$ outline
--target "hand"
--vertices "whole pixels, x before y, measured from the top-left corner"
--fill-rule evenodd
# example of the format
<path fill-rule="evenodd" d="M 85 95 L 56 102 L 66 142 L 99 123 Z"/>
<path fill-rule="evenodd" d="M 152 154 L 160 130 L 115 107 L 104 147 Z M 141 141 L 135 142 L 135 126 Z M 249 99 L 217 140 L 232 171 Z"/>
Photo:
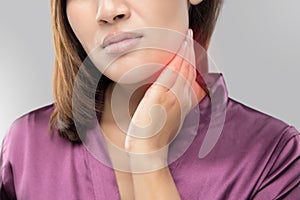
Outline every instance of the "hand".
<path fill-rule="evenodd" d="M 157 79 L 149 88 L 146 92 L 143 98 L 139 104 L 131 120 L 125 142 L 125 149 L 127 152 L 138 153 L 148 153 L 156 151 L 164 147 L 168 147 L 169 143 L 176 137 L 186 116 L 189 112 L 199 101 L 199 99 L 203 91 L 196 81 L 196 73 L 194 49 L 192 34 L 192 30 L 189 30 L 186 38 L 183 42 L 179 51 L 161 73 Z"/>

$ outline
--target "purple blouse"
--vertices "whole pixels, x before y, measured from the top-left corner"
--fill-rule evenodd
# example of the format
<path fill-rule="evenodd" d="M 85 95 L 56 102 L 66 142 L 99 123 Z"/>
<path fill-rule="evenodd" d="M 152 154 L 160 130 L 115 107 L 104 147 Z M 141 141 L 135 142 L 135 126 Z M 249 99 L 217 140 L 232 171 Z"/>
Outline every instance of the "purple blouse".
<path fill-rule="evenodd" d="M 300 199 L 300 133 L 294 128 L 279 120 L 248 107 L 228 97 L 222 74 L 209 74 L 207 77 L 210 94 L 199 103 L 200 113 L 199 127 L 194 135 L 192 142 L 184 153 L 177 159 L 169 165 L 170 170 L 182 199 L 187 200 L 244 200 L 248 199 L 261 200 L 281 199 L 294 200 Z M 3 141 L 1 154 L 0 199 L 37 200 L 97 200 L 103 199 L 116 200 L 120 198 L 117 184 L 113 169 L 98 161 L 83 144 L 74 144 L 60 137 L 56 131 L 52 136 L 48 133 L 47 128 L 50 116 L 53 111 L 53 105 L 49 105 L 31 112 L 21 117 L 14 122 Z M 226 114 L 222 126 L 221 133 L 217 138 L 216 142 L 206 156 L 199 157 L 199 152 L 210 129 L 219 125 L 214 122 L 214 127 L 210 126 L 212 122 L 211 96 L 214 92 L 224 94 L 221 100 L 225 104 Z"/>

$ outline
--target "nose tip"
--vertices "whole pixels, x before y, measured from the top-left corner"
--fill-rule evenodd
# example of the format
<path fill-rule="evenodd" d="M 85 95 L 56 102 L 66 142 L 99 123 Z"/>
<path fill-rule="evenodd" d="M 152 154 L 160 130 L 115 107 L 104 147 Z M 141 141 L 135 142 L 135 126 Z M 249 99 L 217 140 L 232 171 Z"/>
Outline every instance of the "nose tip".
<path fill-rule="evenodd" d="M 111 24 L 117 23 L 118 21 L 123 20 L 129 17 L 130 16 L 130 12 L 128 7 L 123 2 L 122 4 L 122 0 L 112 1 L 110 0 L 109 2 L 103 0 L 101 5 L 99 5 L 96 17 L 96 20 L 101 23 L 106 24 L 110 23 Z"/>
<path fill-rule="evenodd" d="M 105 24 L 109 23 L 111 24 L 115 23 L 119 20 L 125 18 L 125 14 L 120 14 L 118 15 L 110 18 L 106 18 L 96 19 L 98 21 Z"/>

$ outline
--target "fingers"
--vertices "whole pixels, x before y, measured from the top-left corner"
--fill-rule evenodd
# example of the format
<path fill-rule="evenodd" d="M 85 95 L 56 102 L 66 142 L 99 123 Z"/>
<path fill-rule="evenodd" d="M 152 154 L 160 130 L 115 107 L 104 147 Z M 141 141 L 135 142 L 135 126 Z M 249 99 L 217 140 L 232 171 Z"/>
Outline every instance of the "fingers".
<path fill-rule="evenodd" d="M 151 88 L 151 91 L 160 91 L 164 92 L 171 91 L 177 98 L 181 97 L 182 98 L 186 98 L 192 102 L 196 102 L 198 100 L 194 100 L 197 93 L 194 89 L 195 82 L 196 78 L 195 55 L 194 48 L 193 34 L 191 29 L 189 29 L 187 35 L 182 44 L 178 52 L 174 58 L 170 62 L 161 73 L 157 79 L 152 85 L 149 89 Z"/>
<path fill-rule="evenodd" d="M 177 78 L 174 84 L 170 89 L 173 94 L 175 95 L 179 102 L 182 109 L 183 113 L 186 113 L 199 102 L 198 99 L 200 89 L 198 84 L 194 84 L 196 83 L 196 73 L 195 58 L 194 45 L 192 32 L 190 29 L 189 32 L 187 40 L 187 50 L 184 56 L 184 58 L 180 68 L 178 74 Z"/>
<path fill-rule="evenodd" d="M 177 53 L 174 57 L 167 65 L 161 73 L 155 82 L 151 87 L 159 87 L 163 86 L 167 92 L 175 83 L 178 77 L 179 73 L 179 72 L 184 61 L 184 58 L 186 55 L 188 45 L 187 42 L 187 38 L 185 38 L 180 48 Z"/>
<path fill-rule="evenodd" d="M 185 76 L 184 77 L 190 85 L 193 85 L 195 80 L 196 80 L 196 72 L 195 55 L 194 46 L 193 33 L 191 29 L 189 29 L 189 33 L 187 41 L 188 41 L 188 51 L 186 55 L 186 61 L 185 59 L 186 64 L 186 68 L 187 68 L 189 73 Z"/>
<path fill-rule="evenodd" d="M 196 68 L 194 62 L 195 64 L 195 55 L 193 45 L 194 47 L 192 30 L 189 29 L 187 39 L 187 49 L 184 56 L 183 56 L 181 65 L 179 70 L 178 75 L 173 87 L 174 87 L 175 90 L 186 87 L 192 87 L 196 78 Z"/>

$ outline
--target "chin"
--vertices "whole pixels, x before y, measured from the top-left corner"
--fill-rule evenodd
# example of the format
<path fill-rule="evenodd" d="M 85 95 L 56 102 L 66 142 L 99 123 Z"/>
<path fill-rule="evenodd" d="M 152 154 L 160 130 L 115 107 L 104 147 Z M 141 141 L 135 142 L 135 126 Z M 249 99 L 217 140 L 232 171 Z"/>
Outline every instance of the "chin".
<path fill-rule="evenodd" d="M 116 59 L 116 60 L 106 67 L 99 67 L 99 70 L 106 76 L 113 81 L 117 83 L 124 84 L 130 84 L 145 83 L 154 82 L 158 75 L 158 74 L 167 64 L 172 59 L 174 55 L 168 52 L 160 50 L 144 49 L 145 50 L 140 50 L 123 55 Z"/>

